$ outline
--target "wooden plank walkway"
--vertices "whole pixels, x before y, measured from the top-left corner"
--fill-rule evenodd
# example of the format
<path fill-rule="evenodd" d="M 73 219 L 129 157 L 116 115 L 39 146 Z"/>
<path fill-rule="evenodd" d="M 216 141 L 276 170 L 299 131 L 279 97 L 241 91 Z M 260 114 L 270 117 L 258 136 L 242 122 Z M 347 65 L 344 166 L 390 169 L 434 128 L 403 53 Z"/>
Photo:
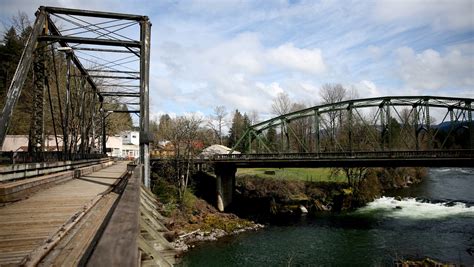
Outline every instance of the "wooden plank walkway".
<path fill-rule="evenodd" d="M 17 265 L 28 255 L 43 244 L 67 222 L 71 220 L 71 217 L 85 209 L 99 195 L 108 190 L 127 170 L 127 162 L 120 162 L 109 167 L 39 192 L 24 200 L 16 202 L 0 208 L 0 265 Z M 110 206 L 110 200 L 106 206 Z M 103 219 L 103 214 L 99 218 Z"/>

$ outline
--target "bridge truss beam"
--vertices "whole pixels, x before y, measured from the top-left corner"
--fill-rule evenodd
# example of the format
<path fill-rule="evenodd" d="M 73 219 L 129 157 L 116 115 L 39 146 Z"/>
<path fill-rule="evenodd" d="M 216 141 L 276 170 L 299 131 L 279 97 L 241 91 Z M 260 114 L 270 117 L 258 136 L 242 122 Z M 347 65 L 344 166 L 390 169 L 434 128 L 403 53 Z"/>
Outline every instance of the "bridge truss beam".
<path fill-rule="evenodd" d="M 387 96 L 378 98 L 357 99 L 316 106 L 285 114 L 251 126 L 247 130 L 234 147 L 233 150 L 244 147 L 243 144 L 247 144 L 243 152 L 250 153 L 301 152 L 374 151 L 413 150 L 424 150 L 457 148 L 474 149 L 474 126 L 472 120 L 473 110 L 471 104 L 473 99 L 465 98 L 434 96 Z M 280 129 L 280 142 L 281 150 L 269 149 L 275 146 L 269 144 L 265 137 L 266 132 L 271 128 Z"/>

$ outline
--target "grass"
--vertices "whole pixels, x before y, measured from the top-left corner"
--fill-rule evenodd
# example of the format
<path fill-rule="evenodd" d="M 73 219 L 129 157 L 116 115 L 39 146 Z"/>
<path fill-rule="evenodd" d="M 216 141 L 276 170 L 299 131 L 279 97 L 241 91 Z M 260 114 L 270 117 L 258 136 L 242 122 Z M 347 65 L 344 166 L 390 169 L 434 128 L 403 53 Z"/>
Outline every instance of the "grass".
<path fill-rule="evenodd" d="M 328 168 L 247 168 L 243 168 L 237 170 L 237 176 L 249 175 L 254 176 L 261 178 L 277 179 L 297 181 L 324 182 L 346 182 L 346 178 L 343 172 L 338 172 L 331 178 L 331 170 Z M 276 174 L 269 174 L 264 172 L 272 171 Z"/>

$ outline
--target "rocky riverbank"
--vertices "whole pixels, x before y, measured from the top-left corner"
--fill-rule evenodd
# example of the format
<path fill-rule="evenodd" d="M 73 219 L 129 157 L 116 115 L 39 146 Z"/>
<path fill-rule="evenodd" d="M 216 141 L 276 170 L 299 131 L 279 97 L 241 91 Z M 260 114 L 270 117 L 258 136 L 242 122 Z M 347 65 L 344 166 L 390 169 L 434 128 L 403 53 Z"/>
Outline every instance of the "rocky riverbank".
<path fill-rule="evenodd" d="M 175 249 L 181 253 L 186 251 L 199 242 L 216 240 L 224 236 L 233 235 L 246 231 L 254 231 L 264 227 L 263 225 L 254 223 L 252 221 L 240 218 L 234 214 L 228 213 L 222 213 L 205 201 L 197 197 L 188 190 L 181 201 L 177 201 L 174 191 L 177 190 L 173 185 L 165 181 L 162 181 L 158 184 L 156 184 L 154 190 L 162 204 L 159 211 L 167 219 L 163 222 L 170 231 L 165 234 L 165 238 L 174 245 Z"/>
<path fill-rule="evenodd" d="M 250 175 L 237 176 L 237 188 L 234 200 L 235 205 L 231 206 L 232 211 L 242 216 L 248 216 L 257 220 L 263 220 L 273 216 L 289 216 L 307 213 L 312 214 L 320 212 L 337 212 L 355 209 L 381 196 L 385 190 L 389 190 L 406 187 L 419 182 L 426 173 L 425 169 L 415 168 L 407 168 L 387 169 L 382 168 L 368 170 L 363 178 L 352 184 L 340 182 L 289 181 L 282 179 L 274 179 L 262 178 Z"/>

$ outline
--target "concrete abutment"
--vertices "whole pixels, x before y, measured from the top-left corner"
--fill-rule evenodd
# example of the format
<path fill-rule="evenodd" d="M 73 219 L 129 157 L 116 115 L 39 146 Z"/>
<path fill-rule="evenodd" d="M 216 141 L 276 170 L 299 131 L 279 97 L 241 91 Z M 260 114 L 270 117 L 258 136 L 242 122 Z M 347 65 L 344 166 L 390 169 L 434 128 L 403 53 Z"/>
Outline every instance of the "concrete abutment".
<path fill-rule="evenodd" d="M 228 205 L 232 203 L 235 186 L 236 173 L 237 169 L 234 164 L 215 164 L 216 186 L 216 206 L 219 211 L 223 212 Z"/>

